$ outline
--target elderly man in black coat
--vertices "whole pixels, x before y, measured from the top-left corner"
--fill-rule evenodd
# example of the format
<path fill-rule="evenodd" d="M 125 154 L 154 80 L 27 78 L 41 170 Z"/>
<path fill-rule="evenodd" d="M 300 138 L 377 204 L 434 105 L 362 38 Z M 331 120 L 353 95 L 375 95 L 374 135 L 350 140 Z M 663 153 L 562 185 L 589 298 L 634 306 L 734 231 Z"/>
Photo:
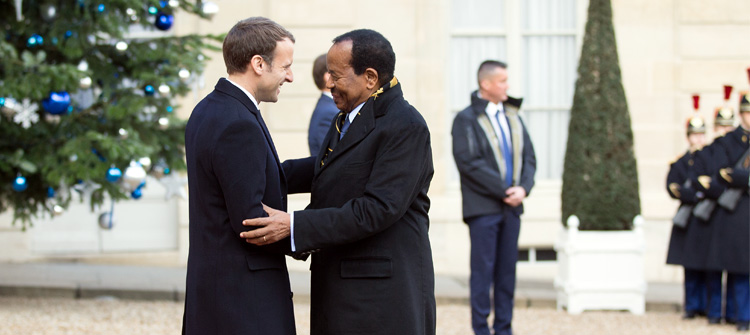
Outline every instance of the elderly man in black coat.
<path fill-rule="evenodd" d="M 291 233 L 292 249 L 298 252 L 320 251 L 312 253 L 311 270 L 311 335 L 349 334 L 387 335 L 398 334 L 423 335 L 435 334 L 434 272 L 428 230 L 429 226 L 427 193 L 433 174 L 430 133 L 421 114 L 404 99 L 400 84 L 394 76 L 395 56 L 389 42 L 380 34 L 371 30 L 356 30 L 337 37 L 327 56 L 327 64 L 331 79 L 327 82 L 340 113 L 324 140 L 325 145 L 315 158 L 284 162 L 291 191 L 311 190 L 311 202 L 306 210 L 290 214 L 269 209 L 270 217 L 245 221 L 251 226 L 267 226 L 241 234 L 251 243 L 262 245 L 284 238 Z"/>

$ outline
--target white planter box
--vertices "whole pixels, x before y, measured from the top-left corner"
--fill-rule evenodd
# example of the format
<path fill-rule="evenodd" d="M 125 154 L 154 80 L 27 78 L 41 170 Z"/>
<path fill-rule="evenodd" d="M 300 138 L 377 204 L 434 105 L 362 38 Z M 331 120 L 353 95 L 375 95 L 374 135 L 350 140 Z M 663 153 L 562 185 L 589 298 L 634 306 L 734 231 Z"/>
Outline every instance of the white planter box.
<path fill-rule="evenodd" d="M 568 218 L 567 229 L 562 229 L 555 246 L 558 258 L 558 274 L 554 282 L 557 298 L 558 311 L 565 307 L 570 314 L 579 314 L 585 310 L 626 310 L 639 315 L 645 313 L 645 294 L 647 285 L 644 274 L 644 261 L 645 243 L 643 235 L 643 219 L 638 215 L 634 220 L 634 229 L 630 231 L 578 231 L 579 221 L 575 215 Z"/>

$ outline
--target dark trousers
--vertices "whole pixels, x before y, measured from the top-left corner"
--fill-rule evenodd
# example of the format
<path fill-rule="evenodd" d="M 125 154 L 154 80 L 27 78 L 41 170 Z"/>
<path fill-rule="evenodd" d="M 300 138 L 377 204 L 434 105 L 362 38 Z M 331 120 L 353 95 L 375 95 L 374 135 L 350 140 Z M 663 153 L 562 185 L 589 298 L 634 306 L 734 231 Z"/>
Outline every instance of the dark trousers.
<path fill-rule="evenodd" d="M 729 273 L 728 276 L 731 280 L 734 291 L 732 296 L 727 295 L 727 302 L 728 304 L 734 300 L 734 305 L 736 308 L 735 312 L 736 322 L 750 322 L 750 276 L 747 274 Z"/>
<path fill-rule="evenodd" d="M 722 272 L 718 271 L 710 271 L 706 273 L 706 283 L 708 288 L 708 292 L 709 296 L 708 301 L 707 317 L 713 319 L 718 319 L 722 317 Z M 727 301 L 729 301 L 729 297 L 727 297 Z"/>
<path fill-rule="evenodd" d="M 725 319 L 729 322 L 737 322 L 736 313 L 737 307 L 734 288 L 735 276 L 725 272 L 726 273 L 725 294 Z"/>
<path fill-rule="evenodd" d="M 490 296 L 490 287 L 494 293 L 494 335 L 509 335 L 513 333 L 511 326 L 516 275 L 516 264 L 518 256 L 518 240 L 520 228 L 520 217 L 509 209 L 500 214 L 475 217 L 467 220 L 470 229 L 471 253 L 470 299 L 472 311 L 472 326 L 476 335 L 490 335 L 487 319 L 491 311 Z"/>
<path fill-rule="evenodd" d="M 685 311 L 689 313 L 707 313 L 707 307 L 706 302 L 707 298 L 706 271 L 692 270 L 685 267 L 684 272 L 685 306 Z"/>

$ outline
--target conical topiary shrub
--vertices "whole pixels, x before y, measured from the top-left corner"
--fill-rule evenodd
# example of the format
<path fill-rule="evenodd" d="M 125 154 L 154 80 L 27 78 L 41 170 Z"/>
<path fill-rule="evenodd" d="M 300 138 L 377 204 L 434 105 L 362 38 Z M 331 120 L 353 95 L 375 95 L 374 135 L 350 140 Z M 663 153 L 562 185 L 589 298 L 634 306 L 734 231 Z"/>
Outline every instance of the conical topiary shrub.
<path fill-rule="evenodd" d="M 640 205 L 636 162 L 633 151 L 633 139 L 627 103 L 622 83 L 615 37 L 610 0 L 590 0 L 585 35 L 578 70 L 578 76 L 571 113 L 563 176 L 562 203 L 563 225 L 569 216 L 575 215 L 581 220 L 580 230 L 628 230 L 632 228 L 632 221 L 640 212 Z"/>

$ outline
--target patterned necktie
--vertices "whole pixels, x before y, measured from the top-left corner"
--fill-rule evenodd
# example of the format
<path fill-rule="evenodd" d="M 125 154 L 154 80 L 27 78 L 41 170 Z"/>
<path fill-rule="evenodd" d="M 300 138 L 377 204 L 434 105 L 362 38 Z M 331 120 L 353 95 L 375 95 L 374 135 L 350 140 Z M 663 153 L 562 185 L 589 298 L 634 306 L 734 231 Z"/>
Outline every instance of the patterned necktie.
<path fill-rule="evenodd" d="M 506 185 L 509 187 L 513 185 L 513 156 L 511 151 L 511 147 L 508 141 L 502 126 L 501 125 L 499 117 L 502 113 L 504 115 L 499 109 L 495 115 L 501 134 L 501 142 L 503 158 L 506 166 L 506 171 L 505 177 Z M 508 120 L 506 116 L 506 123 Z M 509 121 L 507 124 L 510 126 Z"/>
<path fill-rule="evenodd" d="M 348 115 L 349 114 L 344 114 L 344 121 L 339 131 L 339 140 L 341 140 L 348 130 L 348 129 L 350 125 L 350 121 Z"/>

